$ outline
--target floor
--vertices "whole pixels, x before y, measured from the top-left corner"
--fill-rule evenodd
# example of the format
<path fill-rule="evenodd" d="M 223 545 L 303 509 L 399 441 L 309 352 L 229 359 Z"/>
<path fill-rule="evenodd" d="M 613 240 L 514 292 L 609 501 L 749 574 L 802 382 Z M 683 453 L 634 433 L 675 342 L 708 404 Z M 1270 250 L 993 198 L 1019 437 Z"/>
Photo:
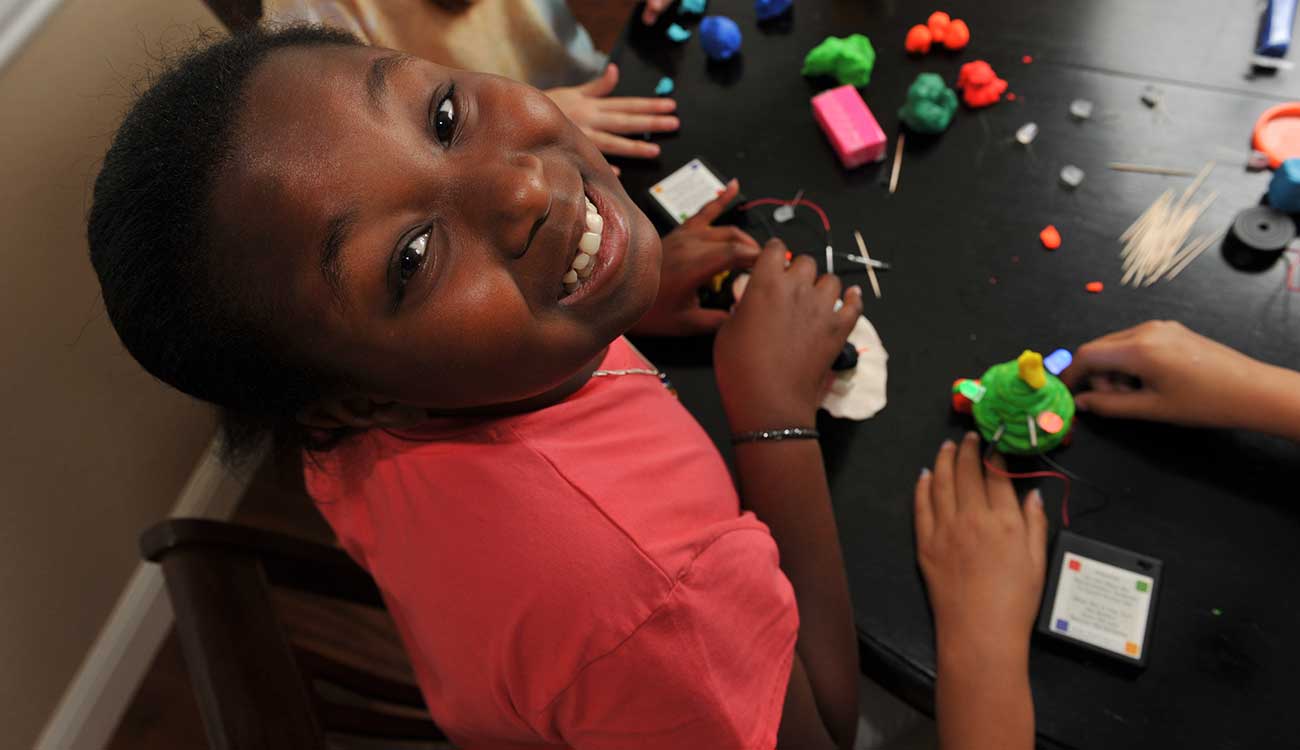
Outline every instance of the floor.
<path fill-rule="evenodd" d="M 173 634 L 168 636 L 123 718 L 107 750 L 174 750 L 178 748 L 204 748 L 207 743 L 178 642 Z M 273 455 L 257 473 L 238 509 L 235 520 L 242 523 L 324 541 L 332 540 L 328 528 L 312 506 L 303 488 L 295 455 Z M 613 45 L 636 3 L 632 0 L 569 0 L 573 12 L 589 31 L 598 48 L 608 50 Z"/>

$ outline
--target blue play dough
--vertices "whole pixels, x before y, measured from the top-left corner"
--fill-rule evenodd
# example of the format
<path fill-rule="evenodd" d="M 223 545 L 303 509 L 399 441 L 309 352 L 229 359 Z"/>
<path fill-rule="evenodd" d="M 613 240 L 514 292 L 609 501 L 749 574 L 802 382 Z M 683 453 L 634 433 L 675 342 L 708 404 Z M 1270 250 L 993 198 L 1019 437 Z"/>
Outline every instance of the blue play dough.
<path fill-rule="evenodd" d="M 705 17 L 699 27 L 699 32 L 701 43 L 705 52 L 711 59 L 723 61 L 732 58 L 741 47 L 742 37 L 741 31 L 735 22 L 726 16 L 713 15 Z"/>
<path fill-rule="evenodd" d="M 1268 202 L 1270 206 L 1285 213 L 1292 214 L 1300 213 L 1300 158 L 1292 158 L 1284 161 L 1275 172 L 1270 183 L 1268 193 Z"/>
<path fill-rule="evenodd" d="M 669 77 L 662 77 L 655 86 L 654 93 L 660 96 L 666 96 L 672 94 L 675 88 L 675 85 L 673 79 Z"/>
<path fill-rule="evenodd" d="M 667 29 L 667 35 L 672 41 L 680 43 L 686 40 L 691 36 L 691 32 L 673 22 Z"/>
<path fill-rule="evenodd" d="M 706 0 L 681 0 L 680 12 L 698 15 L 702 15 L 706 6 Z"/>
<path fill-rule="evenodd" d="M 781 15 L 787 11 L 792 5 L 792 0 L 755 0 L 755 9 L 757 17 L 759 21 L 765 21 Z"/>

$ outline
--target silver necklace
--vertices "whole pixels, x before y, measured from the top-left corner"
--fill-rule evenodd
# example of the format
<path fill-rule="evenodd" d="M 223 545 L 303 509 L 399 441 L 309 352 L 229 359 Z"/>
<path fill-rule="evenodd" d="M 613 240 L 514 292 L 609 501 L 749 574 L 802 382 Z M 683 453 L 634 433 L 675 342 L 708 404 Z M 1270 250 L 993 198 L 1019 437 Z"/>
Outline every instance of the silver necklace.
<path fill-rule="evenodd" d="M 658 378 L 665 387 L 675 395 L 676 391 L 668 380 L 667 375 L 652 365 L 647 368 L 603 369 L 599 369 L 592 372 L 591 377 L 614 377 L 634 375 L 651 376 Z M 643 354 L 629 341 L 628 345 L 636 355 L 648 363 L 648 358 Z"/>

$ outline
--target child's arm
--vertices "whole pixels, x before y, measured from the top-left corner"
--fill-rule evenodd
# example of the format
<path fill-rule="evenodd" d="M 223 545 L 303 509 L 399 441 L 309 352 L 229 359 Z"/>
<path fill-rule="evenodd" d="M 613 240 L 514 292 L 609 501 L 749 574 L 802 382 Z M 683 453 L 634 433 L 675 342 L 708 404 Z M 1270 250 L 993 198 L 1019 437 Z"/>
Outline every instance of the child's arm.
<path fill-rule="evenodd" d="M 915 491 L 915 526 L 919 564 L 925 578 L 935 620 L 937 663 L 936 716 L 942 750 L 983 749 L 1028 750 L 1034 746 L 1034 715 L 1028 676 L 1029 642 L 1045 576 L 1047 523 L 1038 491 L 1030 492 L 1023 505 L 1017 502 L 1010 480 L 990 474 L 986 478 L 981 466 L 979 437 L 969 432 L 959 450 L 948 440 L 940 449 L 933 474 L 924 469 Z"/>
<path fill-rule="evenodd" d="M 744 442 L 736 447 L 736 466 L 742 502 L 769 527 L 780 551 L 782 569 L 794 588 L 800 619 L 799 638 L 780 731 L 781 747 L 851 747 L 856 733 L 858 668 L 857 644 L 844 570 L 819 444 L 813 440 Z M 785 267 L 785 245 L 772 240 L 759 257 L 746 293 L 715 341 L 715 366 L 720 390 L 733 434 L 794 427 L 813 428 L 819 399 L 834 360 L 861 312 L 861 291 L 855 287 L 845 294 L 842 310 L 833 310 L 842 288 L 834 275 L 816 279 L 816 265 L 806 256 Z"/>
<path fill-rule="evenodd" d="M 1249 429 L 1276 435 L 1300 442 L 1300 373 L 1262 363 L 1195 333 L 1176 322 L 1154 321 L 1105 336 L 1080 347 L 1072 365 L 1061 377 L 1072 389 L 1086 384 L 1092 389 L 1076 395 L 1078 409 L 1104 416 L 1153 420 L 1195 426 Z"/>

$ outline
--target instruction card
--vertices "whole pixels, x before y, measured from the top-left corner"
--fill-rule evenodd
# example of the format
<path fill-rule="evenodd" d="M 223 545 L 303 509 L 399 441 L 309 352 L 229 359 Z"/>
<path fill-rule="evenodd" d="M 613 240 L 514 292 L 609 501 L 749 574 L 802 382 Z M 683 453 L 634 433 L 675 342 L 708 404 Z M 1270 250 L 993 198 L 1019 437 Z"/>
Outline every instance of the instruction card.
<path fill-rule="evenodd" d="M 1064 539 L 1059 539 L 1039 628 L 1041 632 L 1081 644 L 1132 663 L 1145 664 L 1153 611 L 1161 565 L 1158 561 L 1063 531 Z"/>
<path fill-rule="evenodd" d="M 690 219 L 725 189 L 725 184 L 697 157 L 650 188 L 651 195 L 665 211 L 679 225 Z"/>

